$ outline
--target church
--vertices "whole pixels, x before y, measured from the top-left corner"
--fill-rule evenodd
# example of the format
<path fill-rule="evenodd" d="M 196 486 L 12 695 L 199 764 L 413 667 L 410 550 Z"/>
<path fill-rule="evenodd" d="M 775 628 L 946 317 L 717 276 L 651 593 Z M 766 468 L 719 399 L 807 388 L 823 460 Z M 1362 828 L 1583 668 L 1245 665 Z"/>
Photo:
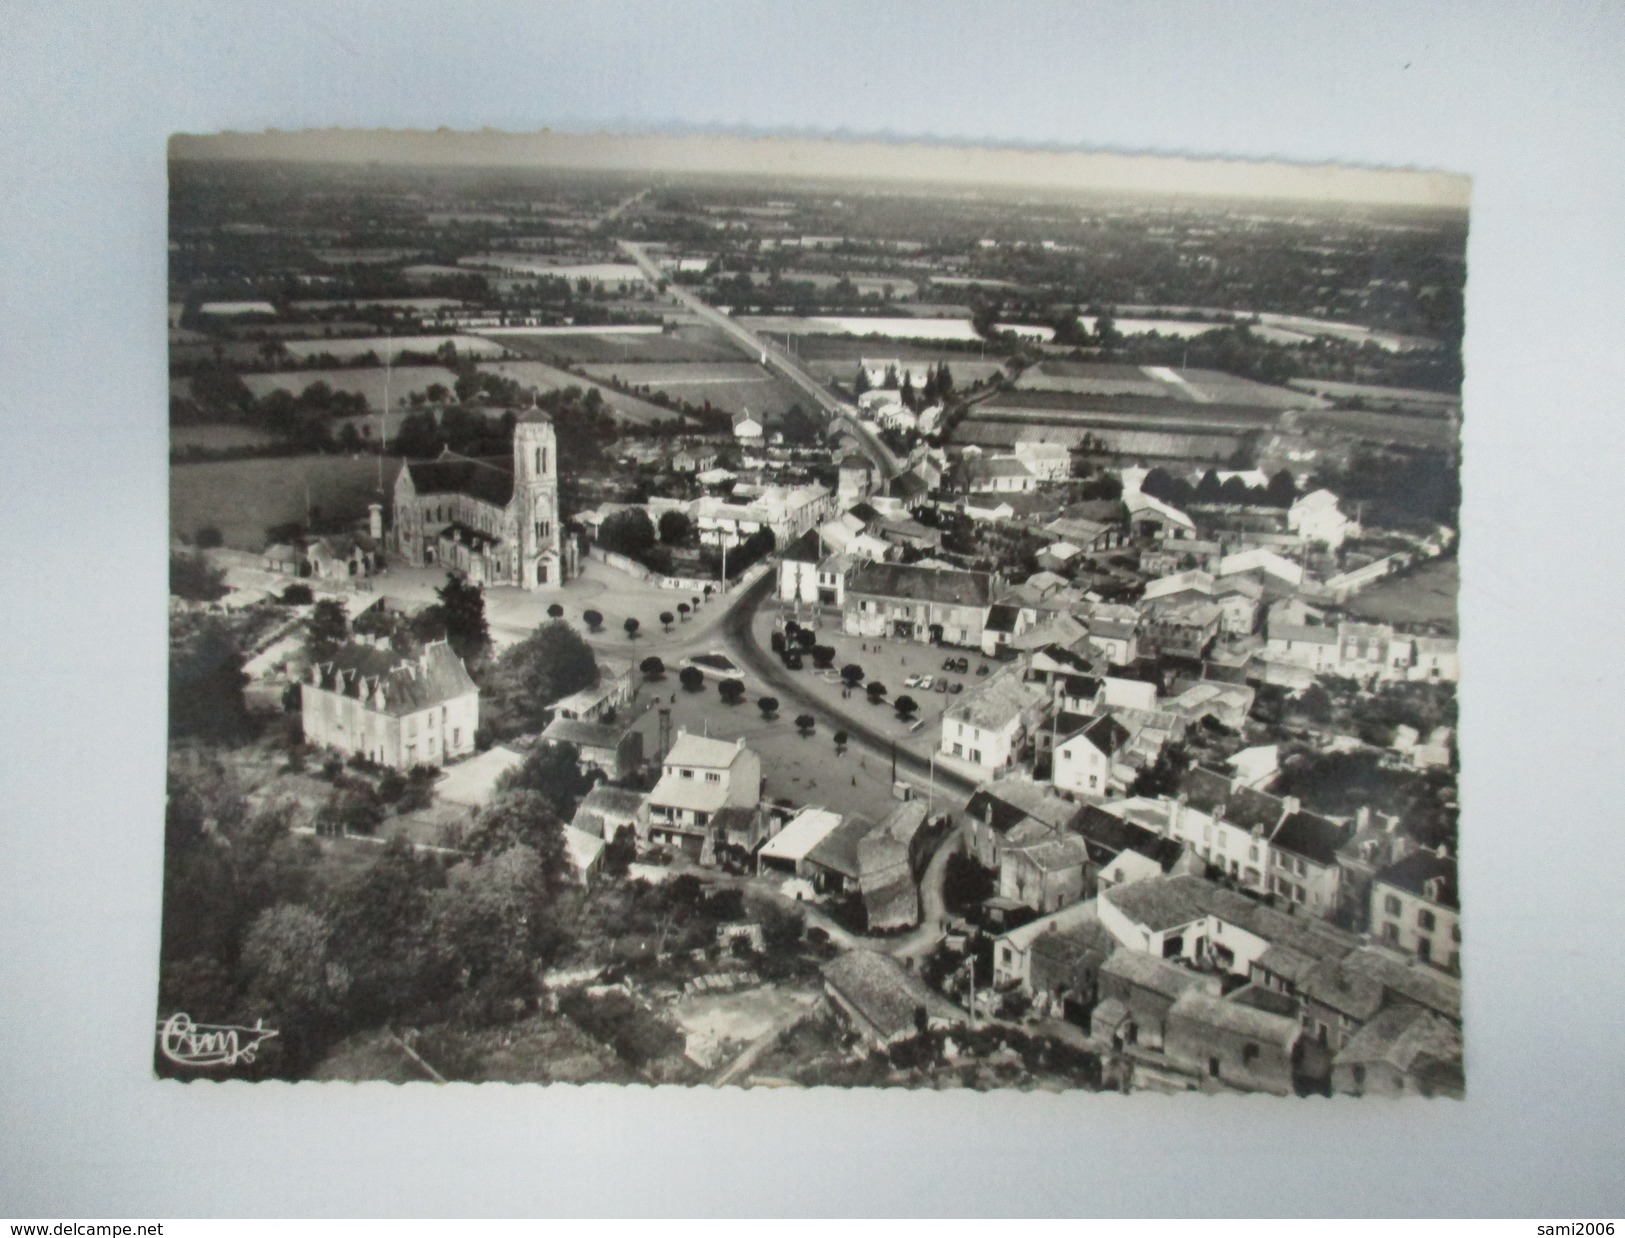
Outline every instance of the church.
<path fill-rule="evenodd" d="M 515 426 L 511 465 L 458 455 L 446 450 L 435 460 L 407 462 L 399 473 L 394 490 L 394 536 L 397 552 L 414 566 L 441 566 L 463 572 L 470 581 L 483 585 L 509 585 L 531 590 L 555 588 L 577 572 L 575 541 L 560 527 L 556 436 L 550 417 L 534 407 L 520 416 Z"/>

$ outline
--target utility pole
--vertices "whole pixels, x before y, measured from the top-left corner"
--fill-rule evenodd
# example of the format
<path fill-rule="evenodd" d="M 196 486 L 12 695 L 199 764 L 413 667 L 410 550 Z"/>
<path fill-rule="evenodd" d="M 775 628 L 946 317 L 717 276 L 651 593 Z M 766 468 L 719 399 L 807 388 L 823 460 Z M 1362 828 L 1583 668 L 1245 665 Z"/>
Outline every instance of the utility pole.
<path fill-rule="evenodd" d="M 392 365 L 392 329 L 386 328 L 386 356 L 383 410 L 381 415 L 378 451 L 378 490 L 381 496 L 384 488 L 384 446 L 387 435 L 387 422 L 390 400 L 390 388 Z"/>
<path fill-rule="evenodd" d="M 967 973 L 968 987 L 968 1006 L 970 1017 L 970 1028 L 973 1033 L 976 1029 L 976 998 L 975 975 L 975 955 L 973 953 L 967 956 L 964 965 Z"/>

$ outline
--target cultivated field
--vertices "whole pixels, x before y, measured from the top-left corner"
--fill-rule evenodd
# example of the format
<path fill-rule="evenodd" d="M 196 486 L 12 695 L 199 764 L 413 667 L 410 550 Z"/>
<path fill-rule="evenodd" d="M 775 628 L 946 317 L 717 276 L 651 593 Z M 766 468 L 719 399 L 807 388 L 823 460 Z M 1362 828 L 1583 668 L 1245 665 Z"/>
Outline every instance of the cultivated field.
<path fill-rule="evenodd" d="M 378 460 L 375 456 L 313 456 L 181 464 L 170 469 L 170 513 L 172 534 L 191 537 L 203 526 L 218 527 L 228 547 L 252 552 L 264 549 L 266 528 L 305 518 L 307 498 L 324 520 L 355 520 L 366 516 L 368 503 L 378 501 Z M 391 493 L 400 465 L 397 459 L 385 458 L 383 467 L 384 493 Z"/>
<path fill-rule="evenodd" d="M 606 403 L 624 423 L 645 424 L 676 418 L 681 415 L 643 400 L 591 382 L 569 372 L 539 361 L 519 361 L 495 361 L 482 364 L 482 368 L 511 378 L 525 388 L 534 388 L 544 392 L 577 387 L 585 390 L 597 387 Z M 689 398 L 675 391 L 674 395 Z"/>
<path fill-rule="evenodd" d="M 284 347 L 294 356 L 307 357 L 328 354 L 340 358 L 358 357 L 372 351 L 382 360 L 387 352 L 393 357 L 404 351 L 424 354 L 432 353 L 448 342 L 452 343 L 460 354 L 481 357 L 500 357 L 508 354 L 509 349 L 491 340 L 464 333 L 418 336 L 296 340 L 284 341 Z"/>
<path fill-rule="evenodd" d="M 1447 623 L 1450 635 L 1456 633 L 1459 586 L 1459 562 L 1454 556 L 1431 561 L 1404 576 L 1382 581 L 1360 592 L 1349 600 L 1346 609 L 1356 618 L 1385 623 Z"/>
<path fill-rule="evenodd" d="M 170 437 L 172 451 L 199 448 L 210 451 L 218 451 L 239 448 L 268 446 L 278 441 L 274 435 L 252 427 L 226 424 L 172 425 Z"/>
<path fill-rule="evenodd" d="M 754 330 L 768 334 L 841 334 L 860 337 L 877 336 L 913 340 L 949 340 L 973 342 L 980 339 L 969 318 L 885 317 L 829 317 L 751 316 L 739 320 Z"/>
<path fill-rule="evenodd" d="M 794 403 L 811 403 L 799 389 L 754 364 L 742 361 L 735 363 L 670 363 L 589 364 L 580 367 L 595 378 L 606 379 L 614 377 L 627 384 L 665 392 L 673 398 L 697 405 L 708 402 L 715 407 L 733 412 L 747 407 L 755 413 L 773 416 L 781 415 Z"/>
<path fill-rule="evenodd" d="M 1420 447 L 1449 447 L 1460 441 L 1453 422 L 1446 418 L 1350 409 L 1327 409 L 1323 410 L 1307 410 L 1290 414 L 1305 429 L 1327 431 L 1357 438 L 1378 445 L 1398 445 Z"/>
<path fill-rule="evenodd" d="M 524 356 L 558 365 L 569 364 L 709 362 L 737 362 L 742 356 L 741 348 L 711 328 L 695 325 L 684 325 L 668 333 L 536 334 L 503 333 L 499 338 L 503 345 Z"/>

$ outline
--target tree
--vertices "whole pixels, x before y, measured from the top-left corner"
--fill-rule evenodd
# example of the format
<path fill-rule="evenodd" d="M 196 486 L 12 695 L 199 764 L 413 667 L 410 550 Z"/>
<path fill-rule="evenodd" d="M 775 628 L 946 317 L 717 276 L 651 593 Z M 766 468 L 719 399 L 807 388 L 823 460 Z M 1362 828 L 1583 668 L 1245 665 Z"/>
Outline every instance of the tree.
<path fill-rule="evenodd" d="M 810 714 L 803 714 L 796 717 L 795 724 L 798 731 L 804 738 L 812 734 L 816 725 L 816 718 Z"/>
<path fill-rule="evenodd" d="M 548 722 L 548 708 L 560 698 L 596 685 L 600 679 L 593 653 L 579 633 L 564 622 L 555 620 L 538 626 L 528 637 L 503 652 L 483 679 L 482 715 L 485 725 L 500 735 L 541 729 Z"/>
<path fill-rule="evenodd" d="M 660 612 L 659 619 L 665 631 L 669 632 L 675 620 L 675 616 L 670 611 Z"/>
<path fill-rule="evenodd" d="M 232 743 L 246 736 L 250 729 L 245 691 L 249 681 L 235 637 L 224 622 L 211 616 L 183 637 L 171 641 L 169 671 L 169 727 L 171 736 L 193 735 L 215 743 Z"/>
<path fill-rule="evenodd" d="M 779 707 L 779 702 L 775 697 L 765 696 L 758 699 L 758 706 L 764 718 L 770 720 L 775 716 Z"/>
<path fill-rule="evenodd" d="M 678 546 L 690 544 L 693 536 L 693 524 L 686 512 L 678 509 L 670 509 L 661 513 L 658 528 L 660 541 L 670 546 Z"/>
<path fill-rule="evenodd" d="M 723 702 L 731 706 L 736 705 L 743 699 L 746 689 L 744 682 L 736 677 L 722 680 L 718 687 L 718 693 Z"/>
<path fill-rule="evenodd" d="M 438 604 L 435 609 L 444 627 L 448 641 L 458 655 L 469 660 L 476 659 L 490 644 L 482 587 L 470 582 L 462 572 L 453 569 L 447 575 L 445 583 L 437 590 Z"/>
<path fill-rule="evenodd" d="M 860 396 L 870 389 L 870 383 L 866 368 L 859 362 L 853 384 L 854 396 Z"/>
<path fill-rule="evenodd" d="M 583 619 L 591 631 L 596 633 L 601 630 L 604 620 L 603 615 L 596 610 L 590 609 L 583 612 Z"/>
<path fill-rule="evenodd" d="M 435 895 L 434 930 L 451 954 L 467 1014 L 476 1020 L 491 1021 L 532 1005 L 536 996 L 538 970 L 555 958 L 566 939 L 560 929 L 541 859 L 525 845 L 514 845 L 496 855 L 462 862 L 448 871 L 446 887 Z"/>
<path fill-rule="evenodd" d="M 887 689 L 880 681 L 870 681 L 866 689 L 871 704 L 879 704 L 887 694 Z"/>
<path fill-rule="evenodd" d="M 557 881 L 565 874 L 568 864 L 562 821 L 573 815 L 575 801 L 586 788 L 586 780 L 577 780 L 575 787 L 556 786 L 552 795 L 531 785 L 509 784 L 505 778 L 498 793 L 481 810 L 464 843 L 464 850 L 477 857 L 493 856 L 520 845 L 528 849 L 536 858 L 548 881 Z M 535 751 L 562 754 L 570 764 L 565 776 L 575 778 L 574 757 L 568 747 L 548 745 Z"/>
<path fill-rule="evenodd" d="M 840 675 L 849 688 L 854 688 L 864 681 L 865 673 L 859 664 L 848 664 L 840 670 Z"/>
<path fill-rule="evenodd" d="M 798 671 L 803 668 L 803 658 L 799 652 L 792 650 L 786 650 L 781 659 L 787 670 Z"/>
<path fill-rule="evenodd" d="M 311 662 L 326 662 L 349 638 L 349 625 L 343 605 L 335 599 L 323 599 L 315 604 L 311 614 L 306 621 L 306 649 Z"/>
<path fill-rule="evenodd" d="M 640 664 L 640 670 L 646 679 L 653 681 L 663 678 L 666 669 L 662 660 L 656 656 L 651 656 L 644 659 Z"/>
<path fill-rule="evenodd" d="M 837 730 L 832 737 L 832 741 L 835 747 L 837 755 L 843 754 L 849 741 L 848 734 L 843 730 Z"/>
<path fill-rule="evenodd" d="M 1215 470 L 1209 469 L 1203 475 L 1195 489 L 1193 496 L 1195 502 L 1203 504 L 1215 504 L 1222 501 L 1223 490 L 1222 485 Z"/>
<path fill-rule="evenodd" d="M 309 586 L 301 583 L 287 585 L 280 596 L 281 603 L 290 606 L 309 605 L 313 603 L 314 599 L 313 593 Z"/>
<path fill-rule="evenodd" d="M 218 527 L 211 525 L 200 527 L 195 538 L 195 545 L 200 549 L 209 549 L 218 548 L 223 545 L 223 537 Z"/>
<path fill-rule="evenodd" d="M 604 550 L 638 559 L 656 543 L 656 530 L 643 508 L 629 508 L 609 516 L 600 526 L 596 541 Z"/>
<path fill-rule="evenodd" d="M 228 592 L 224 571 L 213 567 L 202 554 L 172 554 L 170 558 L 170 594 L 188 600 L 204 602 L 217 600 Z"/>
<path fill-rule="evenodd" d="M 549 604 L 547 612 L 550 618 L 557 620 L 563 618 L 565 613 L 563 606 L 557 603 Z"/>
<path fill-rule="evenodd" d="M 680 621 L 687 621 L 691 612 L 691 606 L 687 603 L 679 603 L 677 608 Z"/>
<path fill-rule="evenodd" d="M 825 670 L 831 668 L 837 652 L 834 647 L 823 645 L 815 645 L 811 652 L 813 663 L 816 669 Z"/>
<path fill-rule="evenodd" d="M 349 987 L 349 975 L 331 956 L 331 929 L 325 917 L 308 907 L 283 903 L 259 913 L 249 929 L 242 947 L 242 970 L 247 978 L 251 994 L 269 1005 L 281 1036 L 294 1042 L 293 1057 L 303 1058 L 334 1016 Z"/>
<path fill-rule="evenodd" d="M 809 652 L 817 645 L 817 637 L 815 632 L 809 629 L 802 629 L 796 633 L 795 642 L 803 652 Z"/>
<path fill-rule="evenodd" d="M 1289 470 L 1281 469 L 1270 478 L 1265 493 L 1265 501 L 1270 505 L 1283 508 L 1290 508 L 1297 499 L 1297 490 L 1294 477 Z"/>
<path fill-rule="evenodd" d="M 911 696 L 903 695 L 895 699 L 893 706 L 898 715 L 905 720 L 911 717 L 919 709 L 918 704 Z"/>
<path fill-rule="evenodd" d="M 347 779 L 344 784 L 336 786 L 316 815 L 315 824 L 318 833 L 332 836 L 351 835 L 370 836 L 384 819 L 385 810 L 372 786 L 364 781 Z"/>
<path fill-rule="evenodd" d="M 704 674 L 697 667 L 689 666 L 682 669 L 679 673 L 679 682 L 685 690 L 692 693 L 703 690 L 705 679 Z"/>

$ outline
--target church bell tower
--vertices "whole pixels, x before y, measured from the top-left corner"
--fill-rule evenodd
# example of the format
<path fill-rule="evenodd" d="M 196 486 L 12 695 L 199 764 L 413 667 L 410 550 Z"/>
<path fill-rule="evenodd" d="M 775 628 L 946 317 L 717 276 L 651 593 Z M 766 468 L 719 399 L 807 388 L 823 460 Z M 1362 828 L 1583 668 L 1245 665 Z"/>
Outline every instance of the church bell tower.
<path fill-rule="evenodd" d="M 514 442 L 515 496 L 519 517 L 518 584 L 528 590 L 555 588 L 563 583 L 565 567 L 559 518 L 556 434 L 551 420 L 539 410 L 533 408 L 522 415 L 515 425 Z"/>

